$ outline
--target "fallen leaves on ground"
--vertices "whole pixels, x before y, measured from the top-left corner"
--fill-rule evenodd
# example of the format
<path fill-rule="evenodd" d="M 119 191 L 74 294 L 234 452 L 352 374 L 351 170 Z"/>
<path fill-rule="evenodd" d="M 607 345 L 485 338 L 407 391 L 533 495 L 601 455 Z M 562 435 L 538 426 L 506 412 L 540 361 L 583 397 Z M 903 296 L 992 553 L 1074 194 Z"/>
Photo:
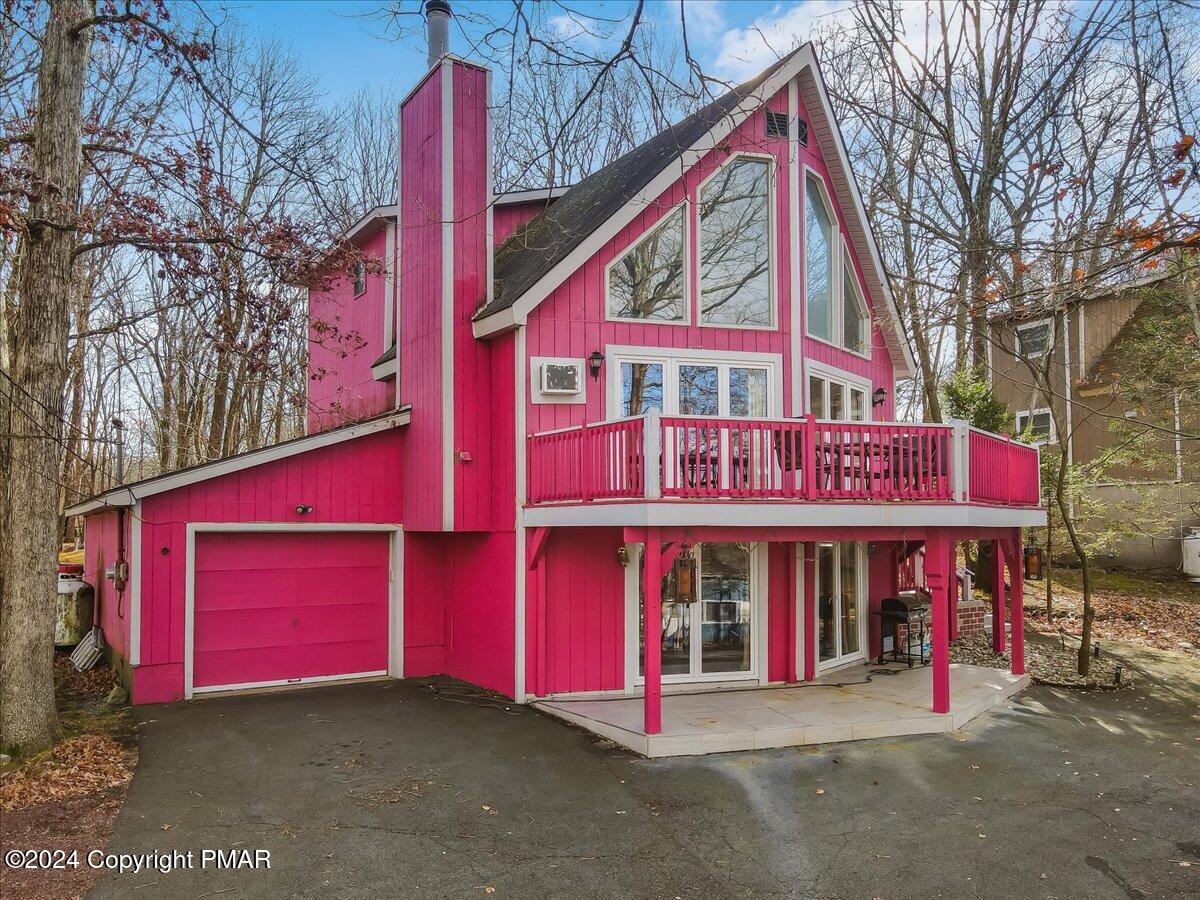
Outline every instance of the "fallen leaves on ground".
<path fill-rule="evenodd" d="M 70 695 L 79 699 L 103 699 L 111 690 L 116 682 L 115 674 L 111 668 L 103 665 L 81 672 L 77 671 L 66 654 L 56 654 L 54 664 L 56 686 L 59 693 Z"/>
<path fill-rule="evenodd" d="M 1077 644 L 1068 643 L 1066 650 L 1057 645 L 1046 645 L 1027 642 L 1025 646 L 1026 672 L 1038 683 L 1084 688 L 1115 687 L 1115 670 L 1121 663 L 1113 657 L 1106 655 L 1091 659 L 1088 678 L 1080 676 L 1077 670 Z M 1008 670 L 1011 666 L 1009 652 L 996 654 L 991 647 L 990 637 L 964 637 L 950 645 L 951 662 L 985 666 Z M 1131 684 L 1130 674 L 1126 668 L 1122 676 L 1122 687 Z"/>
<path fill-rule="evenodd" d="M 64 741 L 18 768 L 0 776 L 0 810 L 10 811 L 122 787 L 130 781 L 136 756 L 108 735 L 85 734 Z"/>
<path fill-rule="evenodd" d="M 1094 611 L 1093 636 L 1100 641 L 1111 640 L 1169 650 L 1177 650 L 1200 656 L 1200 590 L 1181 579 L 1165 581 L 1147 576 L 1117 575 L 1101 572 L 1096 578 L 1099 584 L 1092 593 Z M 1078 639 L 1082 626 L 1082 592 L 1072 585 L 1060 584 L 1057 577 L 1054 584 L 1053 617 L 1048 622 L 1044 602 L 1036 604 L 1036 593 L 1044 593 L 1044 584 L 1035 589 L 1027 582 L 1025 614 L 1029 628 L 1055 636 L 1060 628 Z M 1122 586 L 1122 590 L 1105 589 L 1109 583 Z M 1073 572 L 1067 577 L 1077 577 Z"/>

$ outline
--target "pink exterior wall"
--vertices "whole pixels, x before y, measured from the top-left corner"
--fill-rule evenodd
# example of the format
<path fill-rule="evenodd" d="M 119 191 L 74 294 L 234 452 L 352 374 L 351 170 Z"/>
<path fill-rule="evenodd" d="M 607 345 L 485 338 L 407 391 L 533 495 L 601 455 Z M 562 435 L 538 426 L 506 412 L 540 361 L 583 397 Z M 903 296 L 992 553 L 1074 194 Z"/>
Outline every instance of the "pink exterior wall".
<path fill-rule="evenodd" d="M 117 591 L 113 581 L 105 578 L 105 571 L 114 565 L 118 557 L 118 521 L 124 519 L 124 541 L 126 560 L 131 555 L 132 516 L 117 509 L 109 509 L 86 518 L 84 565 L 83 579 L 94 589 L 94 612 L 109 645 L 122 659 L 129 660 L 130 606 L 132 595 L 132 576 L 122 592 Z"/>
<path fill-rule="evenodd" d="M 527 319 L 527 356 L 562 356 L 584 358 L 610 344 L 679 349 L 774 353 L 782 356 L 783 410 L 788 416 L 801 405 L 792 401 L 793 353 L 790 242 L 803 240 L 803 212 L 794 235 L 789 208 L 789 142 L 764 139 L 764 114 L 761 110 L 751 115 L 720 147 L 709 154 L 638 214 L 633 221 L 556 289 Z M 697 326 L 698 285 L 690 285 L 690 325 L 606 321 L 604 267 L 686 198 L 694 200 L 699 186 L 728 156 L 731 150 L 770 155 L 775 160 L 776 272 L 776 327 L 768 330 Z M 887 388 L 889 401 L 872 416 L 877 419 L 892 418 L 893 366 L 877 325 L 872 330 L 872 357 L 868 359 L 805 337 L 799 339 L 803 354 L 870 379 L 873 385 Z M 527 431 L 531 433 L 606 419 L 607 378 L 620 376 L 605 365 L 598 382 L 588 381 L 586 405 L 527 403 Z M 826 172 L 815 131 L 810 134 L 809 147 L 800 149 L 801 161 L 822 174 Z M 787 112 L 787 89 L 772 97 L 766 106 L 775 111 Z M 690 204 L 692 250 L 695 254 L 696 215 L 694 202 Z M 860 262 L 851 248 L 851 258 L 862 283 Z M 798 301 L 803 322 L 803 296 Z M 863 291 L 873 309 L 875 300 Z M 839 210 L 839 219 L 845 222 L 845 211 Z"/>
<path fill-rule="evenodd" d="M 339 277 L 328 291 L 309 293 L 309 345 L 308 432 L 313 433 L 385 412 L 395 406 L 395 381 L 377 382 L 371 372 L 371 364 L 385 351 L 384 320 L 386 275 L 367 274 L 365 292 L 355 298 L 352 274 Z M 382 267 L 386 256 L 387 228 L 380 228 L 363 246 L 364 253 Z"/>
<path fill-rule="evenodd" d="M 135 703 L 171 701 L 183 698 L 183 679 L 186 545 L 186 525 L 195 522 L 315 522 L 402 523 L 401 462 L 406 439 L 404 429 L 394 429 L 311 451 L 146 498 L 142 503 L 141 590 L 141 657 L 134 684 Z M 295 510 L 300 503 L 313 506 L 312 514 L 300 515 Z"/>
<path fill-rule="evenodd" d="M 546 209 L 548 203 L 544 200 L 536 200 L 531 202 L 498 204 L 494 206 L 493 245 L 498 248 L 516 230 Z"/>
<path fill-rule="evenodd" d="M 401 405 L 412 405 L 412 420 L 407 428 L 405 465 L 422 476 L 407 480 L 404 489 L 405 508 L 411 512 L 409 527 L 418 530 L 442 528 L 443 451 L 442 446 L 442 257 L 441 190 L 442 182 L 441 95 L 442 66 L 437 67 L 400 110 L 400 220 L 399 239 L 401 264 L 398 273 L 400 296 L 399 353 Z M 406 261 L 421 261 L 420 265 L 408 265 Z"/>

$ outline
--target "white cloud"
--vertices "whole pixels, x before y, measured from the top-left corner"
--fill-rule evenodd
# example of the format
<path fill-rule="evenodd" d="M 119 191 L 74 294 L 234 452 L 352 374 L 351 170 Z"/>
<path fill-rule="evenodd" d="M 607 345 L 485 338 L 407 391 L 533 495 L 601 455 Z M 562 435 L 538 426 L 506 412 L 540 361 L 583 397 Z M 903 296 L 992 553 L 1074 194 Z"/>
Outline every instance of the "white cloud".
<path fill-rule="evenodd" d="M 816 23 L 827 16 L 841 14 L 850 8 L 848 0 L 809 0 L 788 7 L 776 6 L 769 12 L 757 18 L 746 27 L 731 29 L 723 35 L 715 62 L 715 71 L 718 76 L 739 82 L 754 76 L 790 50 L 809 39 Z"/>
<path fill-rule="evenodd" d="M 722 0 L 684 0 L 684 13 L 689 37 L 706 43 L 715 40 L 726 29 L 726 19 Z"/>

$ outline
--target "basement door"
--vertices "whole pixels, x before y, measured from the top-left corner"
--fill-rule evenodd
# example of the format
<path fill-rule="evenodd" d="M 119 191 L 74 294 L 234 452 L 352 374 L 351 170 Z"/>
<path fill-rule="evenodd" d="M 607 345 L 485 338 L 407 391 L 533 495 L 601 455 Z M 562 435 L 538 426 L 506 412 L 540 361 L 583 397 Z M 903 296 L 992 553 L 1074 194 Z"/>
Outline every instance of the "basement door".
<path fill-rule="evenodd" d="M 236 531 L 196 533 L 194 551 L 192 691 L 196 693 L 387 674 L 389 653 L 390 537 L 389 532 L 329 531 Z"/>

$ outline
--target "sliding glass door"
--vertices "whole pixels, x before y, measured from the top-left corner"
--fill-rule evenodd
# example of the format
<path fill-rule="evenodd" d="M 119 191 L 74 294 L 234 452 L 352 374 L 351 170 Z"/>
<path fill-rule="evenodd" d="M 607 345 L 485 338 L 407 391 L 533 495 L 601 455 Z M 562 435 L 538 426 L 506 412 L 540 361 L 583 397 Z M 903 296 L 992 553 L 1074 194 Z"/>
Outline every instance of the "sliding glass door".
<path fill-rule="evenodd" d="M 728 542 L 697 544 L 663 575 L 661 620 L 659 632 L 664 680 L 679 681 L 752 677 L 756 674 L 753 647 L 755 631 L 762 624 L 755 621 L 755 599 L 758 588 L 753 544 Z M 638 677 L 644 677 L 644 594 L 639 553 L 638 604 Z"/>
<path fill-rule="evenodd" d="M 865 548 L 861 542 L 838 542 L 817 544 L 815 595 L 817 599 L 817 644 L 819 668 L 834 666 L 862 658 L 865 640 L 866 582 Z"/>

